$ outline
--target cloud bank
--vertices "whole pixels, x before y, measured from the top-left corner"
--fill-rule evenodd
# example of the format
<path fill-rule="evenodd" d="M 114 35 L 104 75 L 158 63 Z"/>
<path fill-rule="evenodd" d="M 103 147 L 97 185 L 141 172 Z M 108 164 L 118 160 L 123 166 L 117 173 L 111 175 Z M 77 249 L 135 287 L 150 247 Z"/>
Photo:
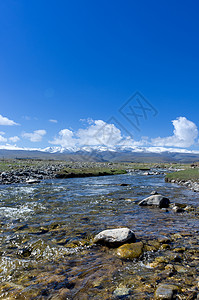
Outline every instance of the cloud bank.
<path fill-rule="evenodd" d="M 184 117 L 179 117 L 172 121 L 174 128 L 172 136 L 164 137 L 160 137 L 152 139 L 148 137 L 144 137 L 138 141 L 133 140 L 130 136 L 124 137 L 121 132 L 114 124 L 110 124 L 105 122 L 101 120 L 93 120 L 89 119 L 87 128 L 78 130 L 74 132 L 68 129 L 63 129 L 58 133 L 58 137 L 55 137 L 54 140 L 49 142 L 49 143 L 63 147 L 71 147 L 96 146 L 117 147 L 115 146 L 124 147 L 139 147 L 143 146 L 162 147 L 178 147 L 180 148 L 185 147 L 189 147 L 195 144 L 198 134 L 198 130 L 196 124 Z"/>
<path fill-rule="evenodd" d="M 75 151 L 83 149 L 90 151 L 91 149 L 110 150 L 120 150 L 141 151 L 160 152 L 167 151 L 171 152 L 177 149 L 180 151 L 193 151 L 186 149 L 195 145 L 199 145 L 198 136 L 198 129 L 196 124 L 186 118 L 181 116 L 172 121 L 173 127 L 173 133 L 171 136 L 152 138 L 146 136 L 141 138 L 140 140 L 135 140 L 130 136 L 125 136 L 115 124 L 108 123 L 102 120 L 95 120 L 89 119 L 85 120 L 81 120 L 84 124 L 85 128 L 80 128 L 76 131 L 65 128 L 60 130 L 58 133 L 49 143 L 55 145 L 54 149 L 59 148 L 67 148 L 68 151 Z M 33 143 L 37 142 L 41 142 L 43 138 L 47 133 L 43 128 L 32 132 L 22 132 L 21 137 L 28 140 Z M 16 136 L 7 137 L 4 131 L 0 131 L 0 138 L 1 148 L 3 147 L 3 143 L 12 147 L 9 143 L 14 144 L 21 140 L 19 136 L 15 135 Z M 0 115 L 0 124 L 18 124 L 13 121 Z M 55 120 L 51 119 L 51 123 L 56 123 Z"/>

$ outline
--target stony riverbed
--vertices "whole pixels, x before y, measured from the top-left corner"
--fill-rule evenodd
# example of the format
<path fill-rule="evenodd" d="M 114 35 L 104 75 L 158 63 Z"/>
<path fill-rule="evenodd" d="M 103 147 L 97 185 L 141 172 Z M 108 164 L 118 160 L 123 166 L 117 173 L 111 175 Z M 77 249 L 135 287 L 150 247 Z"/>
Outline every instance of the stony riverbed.
<path fill-rule="evenodd" d="M 199 221 L 198 193 L 175 184 L 165 183 L 164 178 L 164 170 L 154 170 L 154 175 L 146 176 L 143 171 L 131 172 L 123 175 L 89 178 L 47 179 L 33 185 L 22 184 L 1 185 L 0 194 L 1 205 L 0 210 L 0 276 L 1 280 L 0 299 L 119 299 L 197 299 L 199 275 L 199 239 L 198 235 Z M 119 228 L 128 226 L 135 234 L 138 254 L 133 257 L 122 256 L 118 248 L 111 248 L 93 243 L 93 239 L 96 234 L 105 229 Z M 138 202 L 149 196 L 154 190 L 171 200 L 171 205 L 165 209 L 138 206 Z M 184 209 L 176 211 L 172 208 L 176 206 Z M 163 293 L 166 298 L 161 298 Z"/>

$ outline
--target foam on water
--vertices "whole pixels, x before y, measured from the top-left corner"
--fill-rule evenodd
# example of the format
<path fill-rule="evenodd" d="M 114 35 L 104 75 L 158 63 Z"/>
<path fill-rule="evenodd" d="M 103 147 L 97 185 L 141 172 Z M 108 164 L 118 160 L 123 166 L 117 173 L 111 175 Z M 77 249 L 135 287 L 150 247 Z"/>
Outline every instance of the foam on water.
<path fill-rule="evenodd" d="M 28 207 L 30 206 L 26 205 L 23 205 L 17 208 L 15 207 L 0 207 L 0 212 L 1 216 L 8 218 L 22 218 L 26 219 L 35 211 L 32 209 Z"/>
<path fill-rule="evenodd" d="M 24 187 L 20 187 L 15 191 L 17 192 L 25 194 L 29 194 L 34 193 L 34 192 L 36 188 L 35 187 L 23 186 Z"/>

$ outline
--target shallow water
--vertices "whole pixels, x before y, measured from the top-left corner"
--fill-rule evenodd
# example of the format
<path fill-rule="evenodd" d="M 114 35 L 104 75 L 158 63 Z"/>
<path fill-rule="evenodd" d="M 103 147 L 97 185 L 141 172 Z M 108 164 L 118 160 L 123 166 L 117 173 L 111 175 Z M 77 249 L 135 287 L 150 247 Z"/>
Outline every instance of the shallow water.
<path fill-rule="evenodd" d="M 169 198 L 173 202 L 183 203 L 198 206 L 198 194 L 177 185 L 164 182 L 164 174 L 153 176 L 144 176 L 142 172 L 135 172 L 130 174 L 100 177 L 47 180 L 35 185 L 30 186 L 26 184 L 4 186 L 0 186 L 0 271 L 1 287 L 0 298 L 5 299 L 43 299 L 50 299 L 58 294 L 64 293 L 63 299 L 109 299 L 116 288 L 135 274 L 143 273 L 147 276 L 151 271 L 146 264 L 135 263 L 122 261 L 114 255 L 114 251 L 101 247 L 90 246 L 89 239 L 103 229 L 126 226 L 133 230 L 138 238 L 147 237 L 156 237 L 182 231 L 197 231 L 199 227 L 199 222 L 197 218 L 191 218 L 185 214 L 176 214 L 171 211 L 167 212 L 163 210 L 137 206 L 137 201 L 149 196 L 153 189 Z M 127 183 L 129 186 L 120 186 L 121 183 Z"/>

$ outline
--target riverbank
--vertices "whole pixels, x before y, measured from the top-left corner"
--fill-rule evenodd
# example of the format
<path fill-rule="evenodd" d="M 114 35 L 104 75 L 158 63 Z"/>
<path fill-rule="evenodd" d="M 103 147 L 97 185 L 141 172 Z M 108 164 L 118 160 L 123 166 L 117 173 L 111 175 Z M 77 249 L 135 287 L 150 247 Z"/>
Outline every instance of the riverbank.
<path fill-rule="evenodd" d="M 67 178 L 82 177 L 101 176 L 110 175 L 125 174 L 131 166 L 130 164 L 120 163 L 114 163 L 116 164 L 108 163 L 84 162 L 75 162 L 57 161 L 43 160 L 26 159 L 22 160 L 0 160 L 0 184 L 27 183 L 37 183 L 44 179 Z"/>
<path fill-rule="evenodd" d="M 195 192 L 199 192 L 199 169 L 198 167 L 194 168 L 188 167 L 187 169 L 174 172 L 170 173 L 165 176 L 165 181 L 168 182 L 172 183 L 176 183 L 191 189 L 195 191 Z"/>
<path fill-rule="evenodd" d="M 0 160 L 0 184 L 27 183 L 37 183 L 40 181 L 47 179 L 63 178 L 86 177 L 98 176 L 113 175 L 124 174 L 128 172 L 135 171 L 149 171 L 152 169 L 171 168 L 176 167 L 176 165 L 166 164 L 160 164 L 127 163 L 120 163 L 98 162 L 84 162 L 62 161 L 49 160 L 29 159 L 12 159 L 8 160 Z"/>
<path fill-rule="evenodd" d="M 127 170 L 118 168 L 117 169 L 98 167 L 94 167 L 96 168 L 79 168 L 75 169 L 69 168 L 65 168 L 57 173 L 56 176 L 56 178 L 74 178 L 89 177 L 100 176 L 113 175 L 126 174 L 127 172 Z"/>

